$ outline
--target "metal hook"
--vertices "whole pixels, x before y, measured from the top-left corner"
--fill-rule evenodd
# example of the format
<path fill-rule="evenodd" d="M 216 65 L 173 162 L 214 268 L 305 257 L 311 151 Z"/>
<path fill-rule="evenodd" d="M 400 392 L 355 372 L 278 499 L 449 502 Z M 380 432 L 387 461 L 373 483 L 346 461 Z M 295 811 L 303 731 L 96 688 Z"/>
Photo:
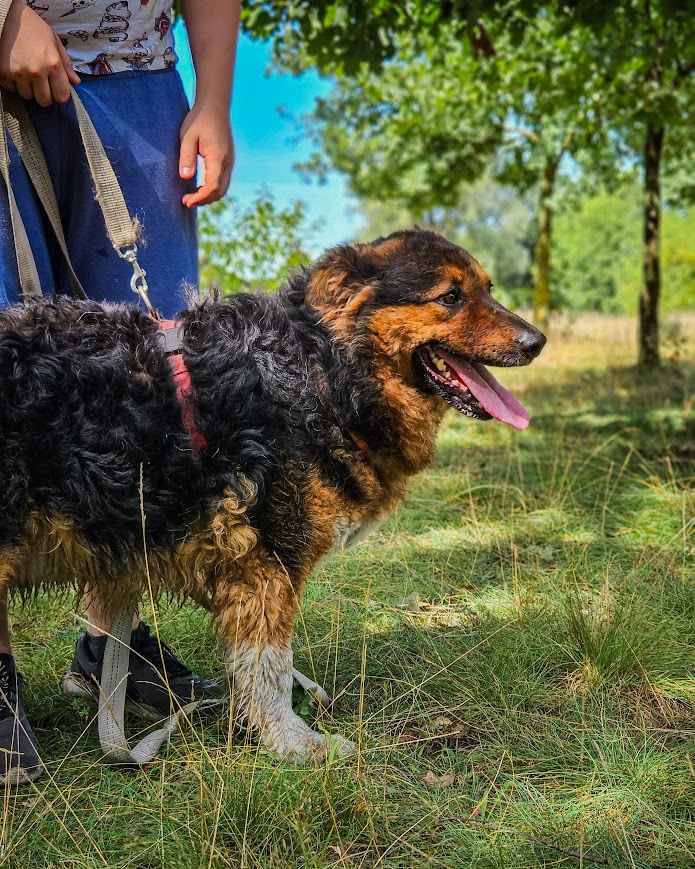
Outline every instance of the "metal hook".
<path fill-rule="evenodd" d="M 139 263 L 137 257 L 137 246 L 132 246 L 118 251 L 120 257 L 124 259 L 131 264 L 133 271 L 130 283 L 131 290 L 138 295 L 145 305 L 148 311 L 155 319 L 159 319 L 159 315 L 149 299 L 148 288 L 146 277 L 146 272 Z"/>

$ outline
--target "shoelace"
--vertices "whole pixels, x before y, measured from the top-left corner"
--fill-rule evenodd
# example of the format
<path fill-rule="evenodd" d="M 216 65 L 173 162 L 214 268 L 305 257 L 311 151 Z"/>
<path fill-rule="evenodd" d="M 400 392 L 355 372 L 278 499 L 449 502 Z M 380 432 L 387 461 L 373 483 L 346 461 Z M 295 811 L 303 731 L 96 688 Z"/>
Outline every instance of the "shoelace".
<path fill-rule="evenodd" d="M 0 689 L 4 694 L 8 694 L 10 690 L 10 674 L 9 669 L 4 662 L 0 661 Z"/>
<path fill-rule="evenodd" d="M 0 719 L 4 719 L 10 714 L 14 715 L 16 711 L 17 689 L 19 678 L 17 673 L 10 670 L 4 661 L 0 661 Z"/>

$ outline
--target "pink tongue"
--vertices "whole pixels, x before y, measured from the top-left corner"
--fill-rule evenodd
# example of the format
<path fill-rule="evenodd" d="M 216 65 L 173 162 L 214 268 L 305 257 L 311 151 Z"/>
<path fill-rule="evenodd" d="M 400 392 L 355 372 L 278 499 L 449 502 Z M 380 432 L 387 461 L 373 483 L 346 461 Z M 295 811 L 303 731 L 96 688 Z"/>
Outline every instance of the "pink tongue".
<path fill-rule="evenodd" d="M 440 354 L 478 401 L 485 411 L 498 420 L 506 423 L 520 430 L 524 429 L 529 425 L 530 419 L 529 413 L 510 391 L 504 388 L 483 365 L 476 363 L 469 363 L 458 360 L 450 355 L 440 351 Z"/>

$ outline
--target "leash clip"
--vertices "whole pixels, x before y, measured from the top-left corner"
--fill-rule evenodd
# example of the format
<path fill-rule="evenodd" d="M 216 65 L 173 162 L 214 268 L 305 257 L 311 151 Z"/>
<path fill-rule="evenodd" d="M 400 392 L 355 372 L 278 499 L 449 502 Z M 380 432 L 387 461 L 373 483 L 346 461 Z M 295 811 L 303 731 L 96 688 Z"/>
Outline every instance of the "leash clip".
<path fill-rule="evenodd" d="M 130 289 L 141 298 L 149 313 L 154 319 L 159 319 L 159 315 L 149 299 L 148 288 L 146 277 L 146 272 L 139 263 L 137 256 L 137 245 L 117 250 L 119 256 L 131 264 L 133 272 L 130 282 Z"/>

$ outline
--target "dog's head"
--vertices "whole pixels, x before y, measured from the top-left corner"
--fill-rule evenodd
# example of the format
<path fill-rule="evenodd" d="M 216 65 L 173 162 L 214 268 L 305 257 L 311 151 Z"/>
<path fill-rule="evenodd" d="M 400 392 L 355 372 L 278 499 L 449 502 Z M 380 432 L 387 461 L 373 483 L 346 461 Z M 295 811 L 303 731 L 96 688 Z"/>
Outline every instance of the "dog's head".
<path fill-rule="evenodd" d="M 464 250 L 432 232 L 417 229 L 397 233 L 369 244 L 348 245 L 331 250 L 311 268 L 302 286 L 303 301 L 320 313 L 322 321 L 339 339 L 373 357 L 383 369 L 423 395 L 440 397 L 465 416 L 488 420 L 493 417 L 522 430 L 530 419 L 520 402 L 491 375 L 485 365 L 508 367 L 529 364 L 540 352 L 547 340 L 540 331 L 499 304 L 491 295 L 492 281 L 478 262 Z"/>

